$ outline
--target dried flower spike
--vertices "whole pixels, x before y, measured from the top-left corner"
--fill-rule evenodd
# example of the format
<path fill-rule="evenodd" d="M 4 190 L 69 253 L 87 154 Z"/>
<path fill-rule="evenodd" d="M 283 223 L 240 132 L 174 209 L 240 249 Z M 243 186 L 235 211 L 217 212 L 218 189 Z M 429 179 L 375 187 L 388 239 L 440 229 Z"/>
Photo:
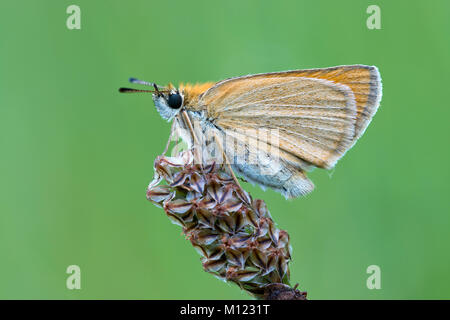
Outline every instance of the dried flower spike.
<path fill-rule="evenodd" d="M 181 226 L 186 237 L 200 254 L 204 270 L 223 280 L 232 282 L 258 299 L 282 299 L 299 300 L 306 299 L 306 293 L 289 286 L 289 262 L 291 257 L 288 233 L 276 227 L 263 200 L 253 200 L 249 194 L 240 188 L 222 166 L 212 163 L 202 166 L 193 163 L 193 155 L 191 151 L 185 151 L 174 157 L 159 156 L 154 163 L 155 177 L 148 187 L 147 194 L 148 200 L 162 208 L 173 223 Z"/>

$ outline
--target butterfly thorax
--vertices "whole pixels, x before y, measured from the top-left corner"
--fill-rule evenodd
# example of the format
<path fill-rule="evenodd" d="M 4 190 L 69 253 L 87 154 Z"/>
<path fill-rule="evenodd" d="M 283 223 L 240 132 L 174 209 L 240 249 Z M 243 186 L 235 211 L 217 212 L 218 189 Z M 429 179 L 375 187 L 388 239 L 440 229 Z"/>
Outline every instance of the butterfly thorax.
<path fill-rule="evenodd" d="M 211 87 L 215 84 L 211 82 L 196 84 L 180 84 L 179 88 L 180 92 L 182 92 L 184 96 L 183 103 L 183 107 L 187 109 L 187 110 L 191 110 L 200 111 L 205 109 L 205 106 L 199 105 L 200 96 L 205 92 Z"/>

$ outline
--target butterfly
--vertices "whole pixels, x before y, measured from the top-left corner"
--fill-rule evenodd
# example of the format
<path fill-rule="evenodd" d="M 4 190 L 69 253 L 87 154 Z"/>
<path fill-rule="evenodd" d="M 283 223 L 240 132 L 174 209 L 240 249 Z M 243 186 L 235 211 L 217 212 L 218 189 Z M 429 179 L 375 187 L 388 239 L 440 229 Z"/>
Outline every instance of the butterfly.
<path fill-rule="evenodd" d="M 316 167 L 327 169 L 333 168 L 338 160 L 351 148 L 366 130 L 380 103 L 382 92 L 381 78 L 377 67 L 362 65 L 347 65 L 327 68 L 297 70 L 249 75 L 231 78 L 214 83 L 193 84 L 181 84 L 177 89 L 172 85 L 165 87 L 159 87 L 155 84 L 131 78 L 129 82 L 152 86 L 155 90 L 140 90 L 120 87 L 119 92 L 151 92 L 155 106 L 162 118 L 173 122 L 172 132 L 177 132 L 190 147 L 199 146 L 206 155 L 221 155 L 228 164 L 232 174 L 264 188 L 268 187 L 283 194 L 287 198 L 294 198 L 312 192 L 314 185 L 305 173 Z"/>

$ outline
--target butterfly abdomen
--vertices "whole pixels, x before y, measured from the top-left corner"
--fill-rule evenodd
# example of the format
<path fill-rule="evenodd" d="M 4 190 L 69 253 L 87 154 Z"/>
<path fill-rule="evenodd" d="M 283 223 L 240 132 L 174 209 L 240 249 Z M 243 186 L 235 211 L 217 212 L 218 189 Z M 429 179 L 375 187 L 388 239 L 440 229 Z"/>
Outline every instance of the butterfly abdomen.
<path fill-rule="evenodd" d="M 303 172 L 296 172 L 284 183 L 282 193 L 287 198 L 294 198 L 305 195 L 313 191 L 314 185 L 311 180 L 309 180 Z"/>

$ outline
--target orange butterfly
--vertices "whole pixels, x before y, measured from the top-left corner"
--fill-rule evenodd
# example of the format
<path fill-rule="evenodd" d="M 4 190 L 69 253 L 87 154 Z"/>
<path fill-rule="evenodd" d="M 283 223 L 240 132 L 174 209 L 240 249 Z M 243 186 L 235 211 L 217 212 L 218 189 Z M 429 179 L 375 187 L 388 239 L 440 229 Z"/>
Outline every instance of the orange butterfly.
<path fill-rule="evenodd" d="M 350 149 L 364 132 L 378 108 L 381 98 L 381 79 L 377 68 L 373 66 L 356 65 L 317 69 L 299 70 L 251 75 L 227 79 L 219 82 L 193 85 L 186 84 L 176 88 L 171 85 L 161 89 L 155 84 L 131 78 L 130 82 L 154 86 L 154 90 L 141 90 L 121 88 L 120 92 L 152 92 L 155 106 L 163 118 L 173 122 L 173 132 L 177 132 L 190 147 L 198 146 L 204 157 L 217 157 L 221 155 L 230 167 L 233 176 L 233 171 L 239 176 L 262 187 L 268 187 L 280 192 L 290 198 L 306 194 L 312 191 L 314 186 L 304 173 L 315 167 L 330 169 Z"/>

